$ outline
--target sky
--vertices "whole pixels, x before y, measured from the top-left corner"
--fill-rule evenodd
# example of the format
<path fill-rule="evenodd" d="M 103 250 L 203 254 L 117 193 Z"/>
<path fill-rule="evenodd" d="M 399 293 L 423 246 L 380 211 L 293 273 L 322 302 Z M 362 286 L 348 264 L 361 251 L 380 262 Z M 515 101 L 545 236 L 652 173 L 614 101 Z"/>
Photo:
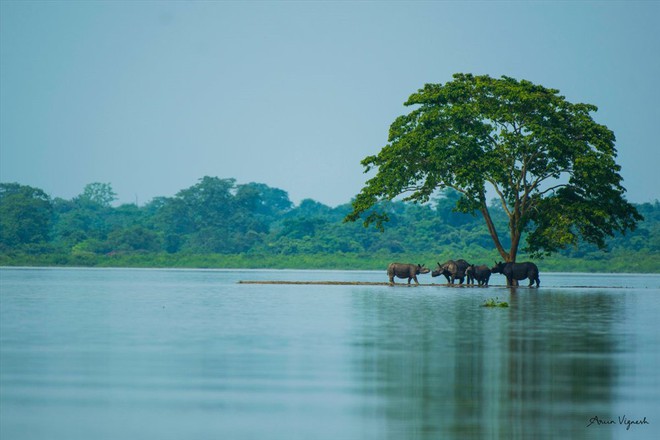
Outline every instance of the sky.
<path fill-rule="evenodd" d="M 615 132 L 627 199 L 636 204 L 660 199 L 660 147 L 656 130 L 660 122 L 660 1 L 520 2 L 387 1 L 349 2 L 256 1 L 252 2 L 140 1 L 0 1 L 0 180 L 41 188 L 53 197 L 74 198 L 91 182 L 111 183 L 119 202 L 144 204 L 156 196 L 170 197 L 207 176 L 236 179 L 238 184 L 258 182 L 287 191 L 295 204 L 308 197 L 333 207 L 350 201 L 362 188 L 367 178 L 359 161 L 386 146 L 389 127 L 396 117 L 409 111 L 402 103 L 425 84 L 450 82 L 455 72 L 514 77 L 559 90 L 568 101 L 594 104 L 600 109 L 592 117 Z"/>

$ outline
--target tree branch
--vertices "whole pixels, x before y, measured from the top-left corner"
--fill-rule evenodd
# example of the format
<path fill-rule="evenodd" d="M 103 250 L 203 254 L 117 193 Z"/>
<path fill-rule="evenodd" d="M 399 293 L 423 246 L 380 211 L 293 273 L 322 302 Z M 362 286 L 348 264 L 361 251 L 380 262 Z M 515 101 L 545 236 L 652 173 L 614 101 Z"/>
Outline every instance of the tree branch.
<path fill-rule="evenodd" d="M 500 198 L 503 208 L 507 214 L 508 217 L 511 217 L 511 213 L 506 204 L 506 201 L 504 196 L 497 185 L 494 181 L 490 179 L 486 179 L 493 187 Z"/>
<path fill-rule="evenodd" d="M 485 195 L 481 194 L 481 205 L 480 210 L 485 221 L 490 234 L 492 238 L 496 248 L 504 260 L 507 261 L 509 260 L 509 255 L 503 247 L 500 241 L 496 230 L 485 201 Z"/>
<path fill-rule="evenodd" d="M 569 186 L 567 185 L 569 184 L 558 184 L 543 191 L 539 192 L 539 195 L 542 195 L 550 191 L 552 191 L 558 188 L 565 187 Z"/>

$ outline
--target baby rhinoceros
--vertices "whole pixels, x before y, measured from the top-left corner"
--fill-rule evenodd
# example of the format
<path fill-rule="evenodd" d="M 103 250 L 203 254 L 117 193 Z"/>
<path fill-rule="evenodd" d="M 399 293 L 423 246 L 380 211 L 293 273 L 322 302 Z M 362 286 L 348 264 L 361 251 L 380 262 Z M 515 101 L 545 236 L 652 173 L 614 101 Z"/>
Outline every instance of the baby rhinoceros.
<path fill-rule="evenodd" d="M 470 265 L 466 270 L 466 274 L 468 277 L 468 279 L 472 279 L 474 284 L 475 279 L 477 281 L 479 286 L 488 286 L 489 279 L 491 275 L 491 269 L 487 267 L 489 266 L 483 265 L 478 266 L 474 265 Z"/>
<path fill-rule="evenodd" d="M 388 267 L 387 271 L 390 285 L 394 285 L 394 276 L 401 278 L 408 278 L 408 283 L 410 286 L 411 280 L 414 280 L 417 285 L 419 284 L 417 277 L 418 274 L 425 274 L 431 271 L 423 265 L 416 264 L 396 263 L 391 263 Z"/>

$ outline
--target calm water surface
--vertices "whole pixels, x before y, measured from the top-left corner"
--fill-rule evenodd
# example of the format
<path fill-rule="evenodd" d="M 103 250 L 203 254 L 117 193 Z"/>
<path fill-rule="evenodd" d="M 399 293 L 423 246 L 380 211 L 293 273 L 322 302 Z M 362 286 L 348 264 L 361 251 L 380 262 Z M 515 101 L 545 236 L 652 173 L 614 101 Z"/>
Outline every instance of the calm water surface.
<path fill-rule="evenodd" d="M 0 269 L 0 436 L 1 440 L 178 439 L 527 439 L 559 438 L 594 439 L 660 439 L 660 275 L 629 275 L 541 274 L 541 289 L 477 288 L 237 284 L 238 280 L 326 280 L 387 281 L 385 272 L 80 269 Z M 510 308 L 483 308 L 482 302 L 495 297 L 509 302 Z M 649 422 L 627 428 L 618 418 Z M 501 284 L 505 279 L 497 274 L 490 281 Z M 428 274 L 419 281 L 430 283 Z"/>

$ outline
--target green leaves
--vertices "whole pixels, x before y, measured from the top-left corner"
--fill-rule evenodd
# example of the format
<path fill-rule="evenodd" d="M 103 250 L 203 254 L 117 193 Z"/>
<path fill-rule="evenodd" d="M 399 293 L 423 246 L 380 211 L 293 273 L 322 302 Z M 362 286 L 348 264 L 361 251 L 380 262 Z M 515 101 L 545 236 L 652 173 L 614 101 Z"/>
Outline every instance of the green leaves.
<path fill-rule="evenodd" d="M 425 202 L 439 189 L 451 188 L 462 194 L 456 206 L 458 211 L 472 213 L 479 210 L 485 218 L 498 252 L 509 261 L 514 261 L 523 231 L 529 232 L 527 247 L 531 252 L 548 253 L 576 243 L 579 237 L 600 247 L 606 236 L 632 229 L 641 218 L 633 206 L 626 202 L 617 163 L 614 135 L 606 126 L 595 123 L 590 114 L 598 109 L 594 105 L 568 102 L 557 90 L 505 76 L 499 79 L 468 74 L 456 74 L 453 81 L 442 84 L 428 84 L 410 96 L 404 105 L 414 107 L 411 112 L 396 119 L 390 127 L 388 143 L 377 155 L 369 156 L 362 161 L 366 171 L 378 169 L 355 199 L 352 212 L 346 216 L 346 222 L 364 218 L 365 227 L 372 223 L 381 228 L 387 216 L 371 209 L 381 201 L 392 200 L 404 194 L 404 201 Z M 501 247 L 498 234 L 491 222 L 485 199 L 486 191 L 495 191 L 509 217 L 509 230 L 512 246 L 508 252 Z"/>
<path fill-rule="evenodd" d="M 1 183 L 0 188 L 0 249 L 24 245 L 46 242 L 49 238 L 52 222 L 53 208 L 49 197 L 40 189 L 14 183 Z"/>
<path fill-rule="evenodd" d="M 504 301 L 499 301 L 499 300 L 498 296 L 494 298 L 490 298 L 484 301 L 482 305 L 482 307 L 496 308 L 505 308 L 509 307 L 509 306 L 508 302 Z"/>
<path fill-rule="evenodd" d="M 96 183 L 91 183 L 85 186 L 83 193 L 78 198 L 79 201 L 87 203 L 96 204 L 102 207 L 109 207 L 114 200 L 116 200 L 116 193 L 114 192 L 110 183 L 104 183 L 94 182 Z"/>
<path fill-rule="evenodd" d="M 204 176 L 197 184 L 178 192 L 175 197 L 165 200 L 159 212 L 160 227 L 164 230 L 166 247 L 171 252 L 177 251 L 231 253 L 244 251 L 259 242 L 269 231 L 269 223 L 291 208 L 291 203 L 286 192 L 263 184 L 251 183 L 237 186 L 234 178 L 224 179 L 216 177 Z"/>

